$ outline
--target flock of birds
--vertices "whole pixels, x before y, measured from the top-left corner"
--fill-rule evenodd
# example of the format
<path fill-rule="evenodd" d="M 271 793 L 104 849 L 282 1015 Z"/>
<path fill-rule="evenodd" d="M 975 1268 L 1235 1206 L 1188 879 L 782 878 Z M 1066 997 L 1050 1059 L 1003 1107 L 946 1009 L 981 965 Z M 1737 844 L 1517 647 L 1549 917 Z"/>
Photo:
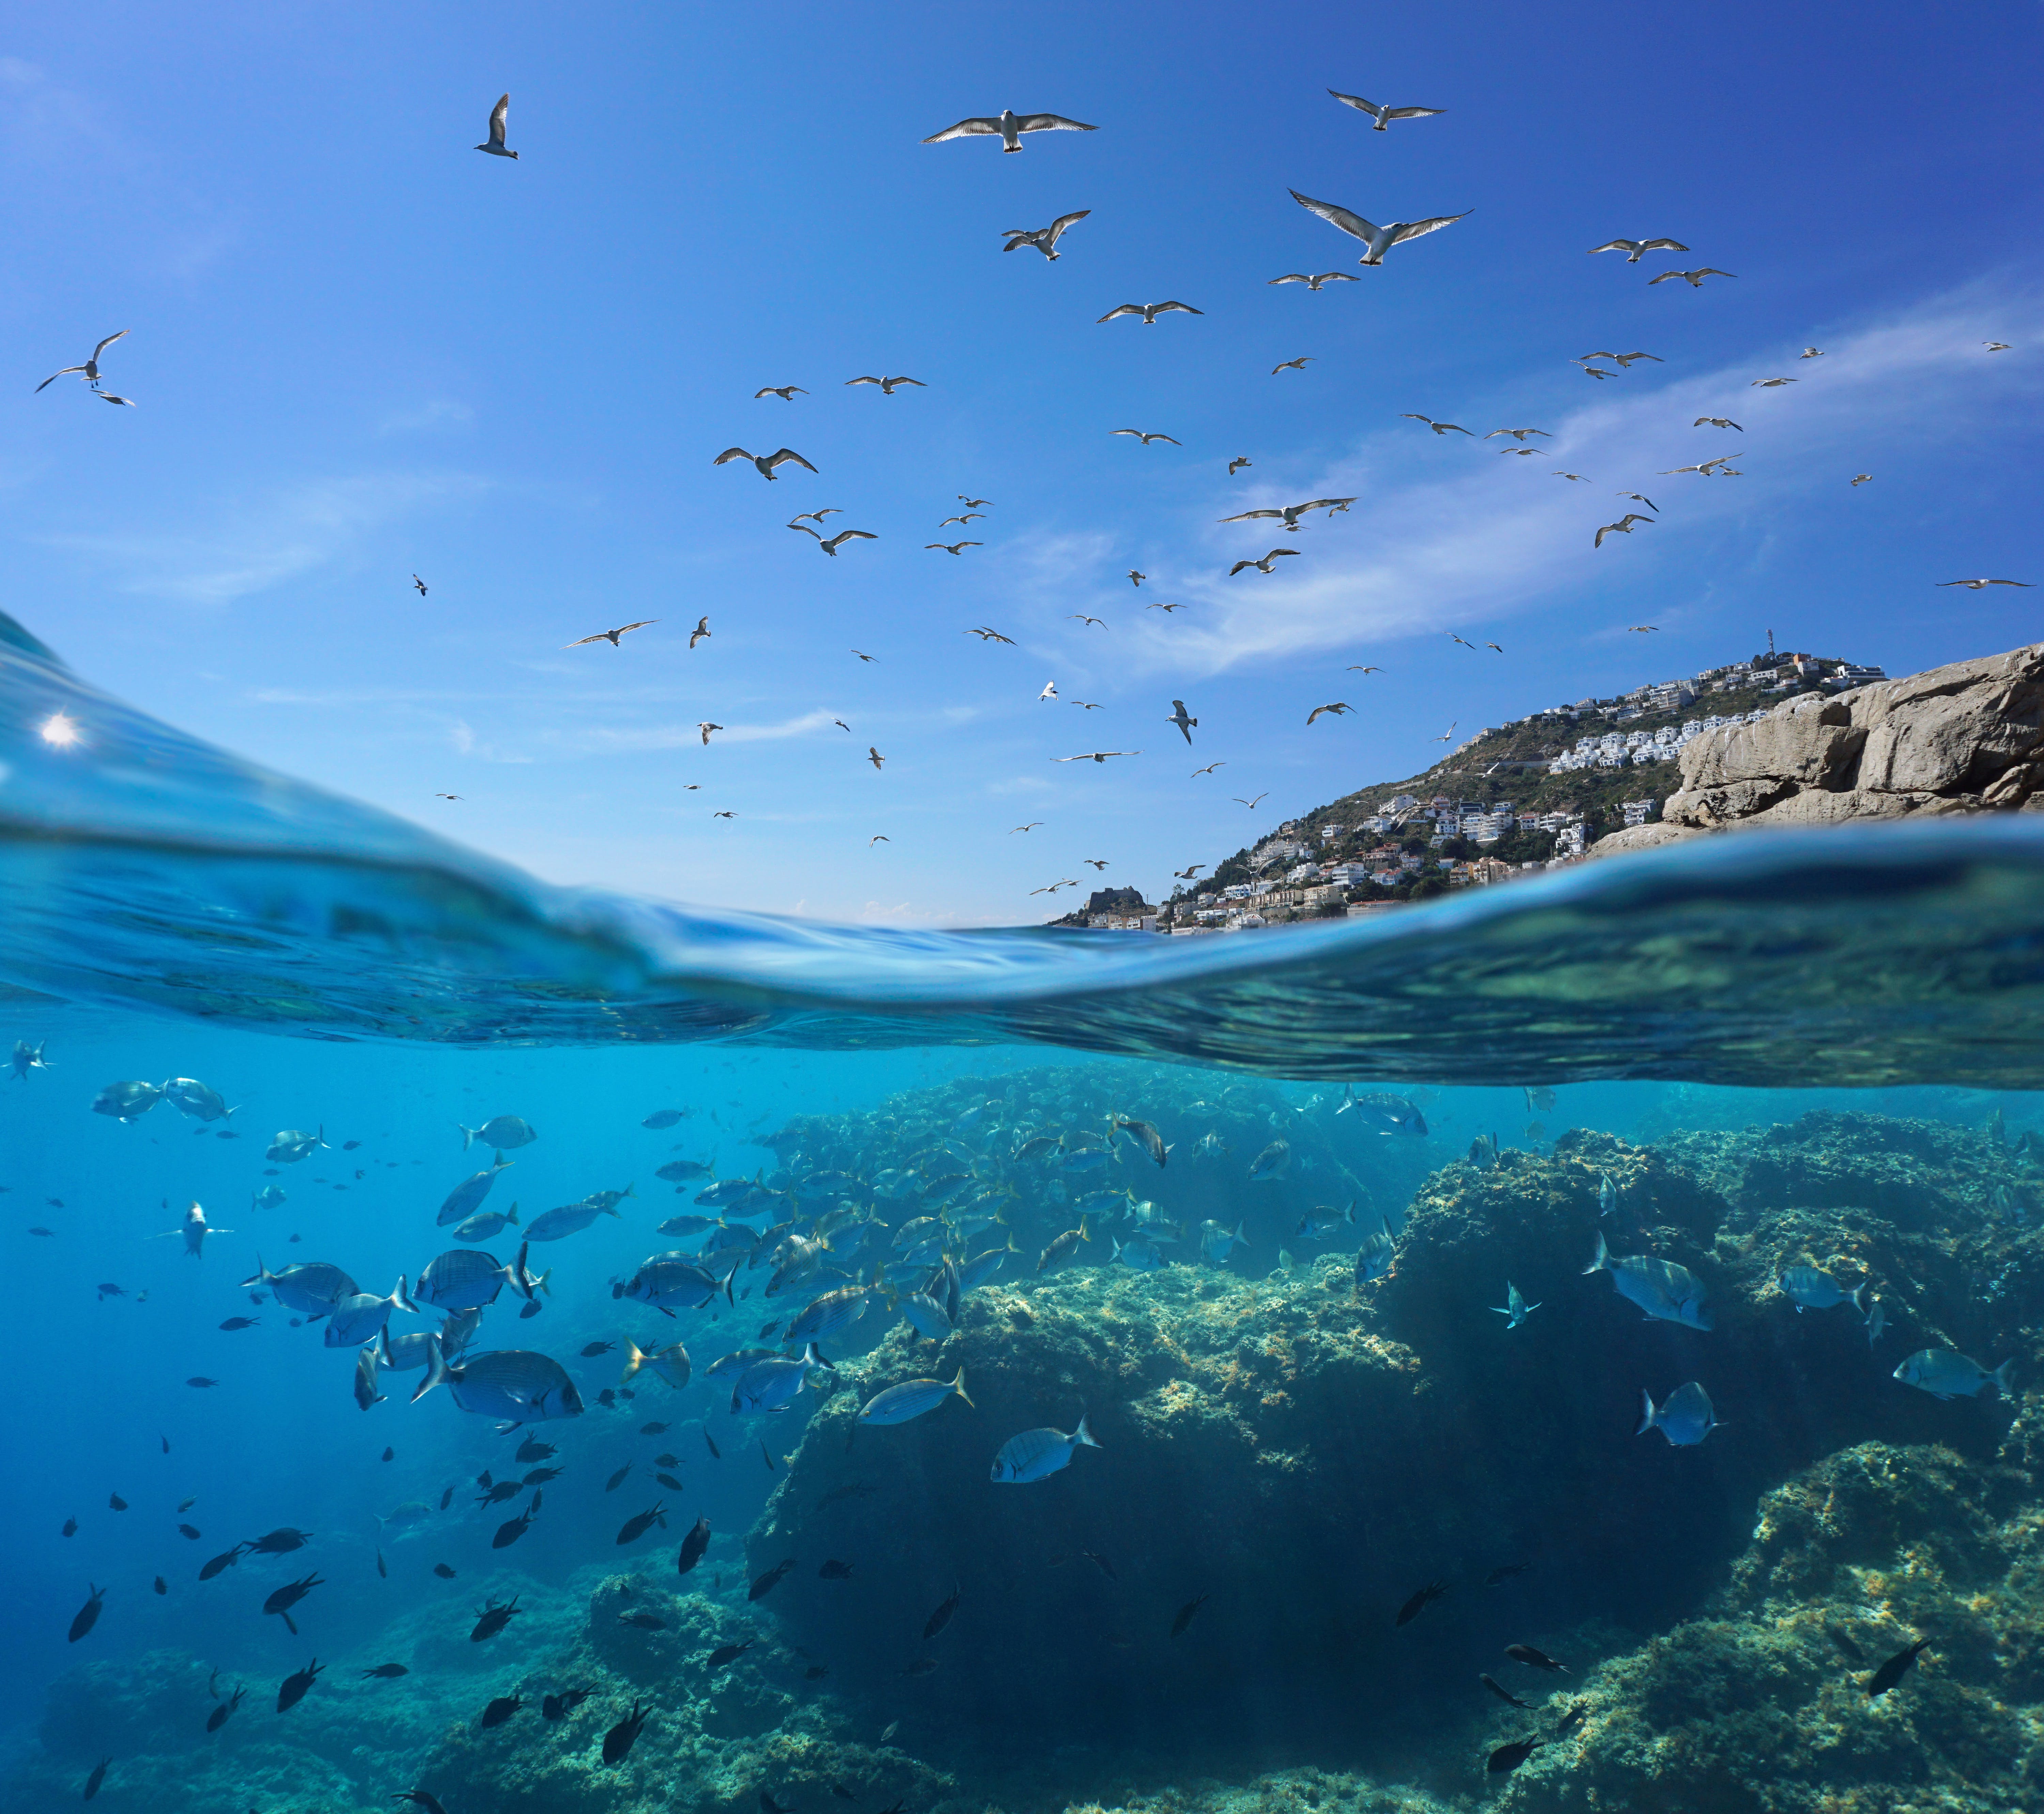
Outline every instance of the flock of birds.
<path fill-rule="evenodd" d="M 1471 211 L 1378 224 L 1341 205 L 1292 191 L 1297 205 L 1363 246 L 1359 264 L 1381 267 L 1389 249 L 1466 220 Z M 1098 128 L 1058 114 L 1003 110 L 1000 114 L 967 117 L 924 139 L 925 144 L 979 136 L 999 137 L 1004 153 L 1020 153 L 1026 135 L 1043 131 L 1092 133 Z M 1271 521 L 1281 532 L 1295 536 L 1309 513 L 1324 510 L 1328 519 L 1347 511 L 1357 498 L 1343 496 L 1251 509 L 1217 520 L 1224 524 Z M 874 532 L 848 526 L 826 534 L 827 519 L 843 512 L 828 507 L 797 513 L 786 527 L 810 536 L 824 555 L 835 559 L 854 543 L 881 539 Z M 1459 432 L 1474 441 L 1503 437 L 1515 444 L 1500 452 L 1504 457 L 1539 457 L 1530 439 L 1551 438 L 1550 431 L 1531 426 L 1492 429 L 1480 437 L 1459 424 L 1404 411 L 1438 438 Z M 759 454 L 734 444 L 714 456 L 713 466 L 746 463 L 770 482 L 789 464 L 815 475 L 819 470 L 798 451 L 785 445 Z M 1002 229 L 1005 252 L 1029 246 L 1055 262 L 1061 238 L 1092 211 L 1077 209 L 1039 229 Z M 1443 109 L 1384 105 L 1329 88 L 1333 100 L 1366 116 L 1379 133 L 1397 122 L 1436 117 Z M 63 375 L 80 375 L 90 393 L 110 403 L 133 407 L 133 400 L 102 389 L 100 359 L 129 330 L 123 329 L 102 340 L 87 359 L 53 374 L 36 387 L 39 392 Z M 1615 496 L 1646 506 L 1594 528 L 1593 548 L 1661 521 L 1661 507 L 1637 490 L 1619 489 Z M 1663 363 L 1660 355 L 1643 351 L 1597 350 L 1573 360 L 1586 375 L 1601 382 L 1620 375 L 1638 362 Z M 1651 253 L 1685 254 L 1692 248 L 1669 236 L 1617 237 L 1589 249 L 1590 256 L 1619 252 L 1630 267 Z M 1102 324 L 1130 317 L 1151 328 L 1166 314 L 1202 315 L 1204 311 L 1181 300 L 1121 303 L 1097 319 Z M 490 113 L 487 138 L 475 151 L 514 161 L 521 156 L 506 143 L 509 98 L 507 93 Z M 1274 574 L 1276 561 L 1299 555 L 1297 547 L 1280 547 L 1233 561 L 1226 576 Z M 1735 453 L 1662 471 L 1658 476 L 1742 477 Z M 1647 280 L 1650 287 L 1677 279 L 1699 290 L 1710 277 L 1736 280 L 1736 274 L 1707 266 L 1662 271 Z M 1274 286 L 1301 284 L 1316 293 L 1331 283 L 1359 282 L 1351 272 L 1289 272 L 1266 281 Z M 902 386 L 926 387 L 924 381 L 908 375 L 866 375 L 843 380 L 846 387 L 874 386 L 890 398 Z M 986 517 L 993 501 L 958 494 L 963 512 L 943 519 L 936 527 L 970 528 Z M 566 648 L 605 642 L 616 649 L 625 635 L 660 623 L 655 618 L 635 621 L 578 638 Z M 788 403 L 811 393 L 798 384 L 763 385 L 753 394 L 755 402 L 771 397 Z M 957 559 L 986 542 L 963 535 L 955 541 L 934 540 L 923 546 Z M 1109 433 L 1137 439 L 1142 446 L 1182 444 L 1163 432 L 1122 427 Z M 1142 750 L 1089 751 L 1051 759 L 1060 763 L 1141 755 Z M 1938 582 L 1978 590 L 1990 586 L 2028 586 L 2032 582 L 1984 577 Z M 1693 426 L 1744 433 L 1742 425 L 1726 414 L 1698 416 Z M 1351 713 L 1350 703 L 1337 700 L 1312 707 L 1304 723 Z M 1014 646 L 1014 639 L 984 625 L 963 632 L 986 641 Z M 1190 744 L 1193 719 L 1176 700 L 1170 722 Z M 1301 355 L 1274 366 L 1271 375 L 1305 369 L 1313 355 Z M 1791 376 L 1752 380 L 1753 387 L 1777 390 L 1799 382 Z M 712 635 L 706 614 L 688 638 L 691 651 Z M 724 725 L 705 720 L 697 725 L 703 746 Z M 1145 608 L 1170 614 L 1185 608 L 1178 601 L 1152 601 Z M 1586 475 L 1556 467 L 1551 475 L 1569 482 L 1593 482 Z M 1247 455 L 1235 455 L 1227 464 L 1230 478 L 1253 464 Z M 1089 627 L 1108 628 L 1102 619 L 1076 612 L 1071 618 Z M 878 771 L 886 759 L 870 744 L 866 759 Z M 1054 681 L 1038 697 L 1047 702 L 1059 700 Z M 1823 349 L 1808 346 L 1800 356 L 1805 360 L 1825 357 Z M 1859 473 L 1849 482 L 1853 488 L 1872 482 L 1872 474 Z M 1139 590 L 1147 575 L 1132 568 L 1127 576 Z M 2009 342 L 1984 342 L 1989 353 L 2009 350 Z M 415 573 L 411 582 L 423 598 L 429 588 Z M 1354 663 L 1348 671 L 1368 675 L 1380 668 Z M 855 648 L 849 651 L 864 664 L 878 658 Z M 1193 772 L 1196 778 L 1226 764 L 1216 763 Z M 733 811 L 719 809 L 713 818 L 735 819 Z M 870 838 L 869 846 L 890 840 L 883 833 Z M 1069 878 L 1037 894 L 1074 885 Z M 1473 649 L 1466 639 L 1451 635 L 1450 640 Z M 1435 742 L 1452 740 L 1454 724 Z M 437 798 L 459 801 L 460 795 L 442 793 Z M 1090 711 L 1097 702 L 1070 701 Z"/>

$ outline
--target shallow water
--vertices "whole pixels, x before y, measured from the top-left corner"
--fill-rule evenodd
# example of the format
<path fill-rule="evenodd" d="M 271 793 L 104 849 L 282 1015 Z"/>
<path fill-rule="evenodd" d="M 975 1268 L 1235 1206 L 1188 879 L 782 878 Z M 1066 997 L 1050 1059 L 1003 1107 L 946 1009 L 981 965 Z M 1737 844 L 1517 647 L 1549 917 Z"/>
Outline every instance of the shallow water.
<path fill-rule="evenodd" d="M 0 1807 L 69 1806 L 102 1758 L 106 1806 L 356 1811 L 417 1785 L 465 1809 L 782 1807 L 1434 1806 L 1494 1793 L 1525 1807 L 2034 1806 L 2043 1721 L 2031 1388 L 2044 1360 L 2044 1106 L 2038 1103 L 2039 833 L 2010 822 L 1710 843 L 1331 929 L 1214 940 L 856 931 L 557 890 L 381 815 L 248 767 L 99 695 L 0 618 L 0 1050 L 41 1046 L 46 1065 L 0 1074 L 0 1222 L 13 1311 L 0 1525 L 13 1641 L 0 1659 Z M 506 1289 L 470 1351 L 528 1347 L 563 1362 L 583 1410 L 512 1433 L 396 1370 L 366 1412 L 350 1392 L 357 1355 L 243 1279 L 319 1259 L 381 1294 L 455 1243 L 435 1211 L 490 1155 L 463 1132 L 513 1114 L 533 1127 L 486 1200 L 521 1220 L 480 1245 L 507 1262 L 535 1213 L 630 1186 L 613 1216 L 529 1252 L 538 1314 Z M 868 1248 L 840 1232 L 804 1278 L 763 1242 L 723 1298 L 669 1317 L 612 1292 L 651 1254 L 704 1241 L 655 1224 L 690 1214 L 759 1232 L 843 1205 L 886 1224 Z M 786 1411 L 734 1413 L 718 1356 L 778 1340 L 804 1303 L 896 1269 Z M 1589 1264 L 1598 1236 L 1689 1268 L 1709 1293 L 1711 1330 L 1646 1320 Z M 928 1338 L 903 1320 L 900 1297 L 1006 1234 L 1018 1251 Z M 2013 1364 L 2011 1392 L 1938 1401 L 1892 1376 L 1926 1347 Z M 1010 1436 L 1086 1416 L 1101 1444 L 1032 1485 L 988 1478 Z M 201 1078 L 235 1112 L 205 1121 L 160 1101 L 127 1124 L 93 1108 L 110 1083 Z M 970 1396 L 894 1428 L 861 1425 L 858 1409 L 885 1385 L 964 1368 Z M 1697 1380 L 1725 1426 L 1690 1448 L 1638 1430 L 1642 1405 Z M 624 1341 L 686 1345 L 693 1377 L 677 1389 L 643 1372 L 614 1402 Z M 1797 1309 L 1776 1281 L 1800 1262 L 1882 1306 Z M 311 1532 L 305 1548 L 196 1578 L 204 1561 L 282 1525 Z M 1867 1695 L 1873 1666 L 1917 1636 L 1933 1646 L 1900 1687 Z M 917 1277 L 896 1232 L 939 1210 L 952 1220 Z M 759 1180 L 759 1204 L 696 1206 L 709 1178 Z M 599 1747 L 636 1701 L 652 1711 L 621 1764 Z M 172 1231 L 194 1200 L 215 1228 L 195 1259 Z M 291 1633 L 263 1600 L 316 1572 Z M 517 1594 L 509 1629 L 471 1641 L 477 1608 Z M 326 1672 L 282 1713 L 278 1685 L 315 1657 Z M 1496 1746 L 1544 1739 L 1514 1774 L 1483 1768 Z M 562 1470 L 496 1505 L 475 1482 Z M 324 1138 L 304 1159 L 265 1157 L 284 1129 Z M 1388 1237 L 1383 1276 L 1357 1280 L 1358 1247 Z M 539 1699 L 574 1685 L 590 1699 L 550 1723 Z M 702 1562 L 676 1572 L 682 1535 L 705 1517 Z M 66 1630 L 94 1587 L 104 1614 L 74 1643 Z M 1398 1608 L 1431 1581 L 1448 1592 L 1401 1626 Z M 1114 1118 L 1155 1123 L 1162 1166 Z M 1151 1271 L 1132 1240 L 1176 1223 Z M 1507 1282 L 1537 1309 L 1508 1328 Z M 1531 1643 L 1566 1674 L 1505 1657 Z M 491 1544 L 540 1492 L 528 1530 Z M 394 1333 L 440 1326 L 399 1305 Z"/>

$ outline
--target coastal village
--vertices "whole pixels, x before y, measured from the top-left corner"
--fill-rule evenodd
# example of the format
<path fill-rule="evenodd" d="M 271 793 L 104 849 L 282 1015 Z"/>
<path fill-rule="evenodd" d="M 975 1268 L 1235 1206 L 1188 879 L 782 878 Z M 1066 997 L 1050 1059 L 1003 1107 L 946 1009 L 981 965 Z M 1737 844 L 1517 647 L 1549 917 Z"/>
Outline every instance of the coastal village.
<path fill-rule="evenodd" d="M 1760 718 L 1788 698 L 1810 691 L 1842 691 L 1888 678 L 1881 669 L 1833 657 L 1773 651 L 1611 698 L 1587 698 L 1480 731 L 1422 774 L 1361 789 L 1286 821 L 1154 905 L 1134 886 L 1095 890 L 1082 907 L 1051 923 L 1056 926 L 1196 936 L 1379 913 L 1463 888 L 1503 883 L 1577 860 L 1604 834 L 1651 821 L 1680 781 L 1677 760 L 1687 744 L 1712 729 Z"/>

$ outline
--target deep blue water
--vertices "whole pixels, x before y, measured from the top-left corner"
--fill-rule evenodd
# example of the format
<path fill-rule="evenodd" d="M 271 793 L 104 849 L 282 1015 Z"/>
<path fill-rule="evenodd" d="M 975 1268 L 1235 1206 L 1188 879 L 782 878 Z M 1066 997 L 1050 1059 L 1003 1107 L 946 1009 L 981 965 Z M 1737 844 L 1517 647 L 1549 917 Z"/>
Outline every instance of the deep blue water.
<path fill-rule="evenodd" d="M 1204 1065 L 1215 1094 L 1251 1073 L 1298 1105 L 1350 1085 L 1402 1090 L 1424 1105 L 1431 1165 L 1447 1163 L 1481 1134 L 1526 1147 L 1566 1127 L 1650 1140 L 1677 1129 L 1739 1128 L 1846 1105 L 1973 1127 L 2036 1120 L 2044 920 L 2044 825 L 2004 821 L 1709 842 L 1350 926 L 1216 940 L 846 930 L 556 890 L 383 816 L 251 768 L 91 691 L 11 621 L 0 621 L 0 1057 L 19 1040 L 45 1047 L 48 1067 L 0 1078 L 0 1223 L 10 1362 L 0 1402 L 0 1591 L 11 1640 L 0 1655 L 0 1720 L 33 1729 L 48 1685 L 79 1662 L 174 1647 L 268 1689 L 309 1654 L 357 1663 L 398 1616 L 440 1601 L 458 1619 L 505 1570 L 556 1584 L 614 1558 L 619 1516 L 655 1496 L 672 1502 L 667 1546 L 699 1515 L 717 1532 L 705 1574 L 742 1581 L 740 1541 L 777 1482 L 714 1383 L 641 1391 L 671 1431 L 652 1443 L 594 1416 L 543 1429 L 571 1463 L 516 1550 L 488 1547 L 503 1511 L 463 1509 L 508 1443 L 442 1391 L 409 1406 L 409 1373 L 366 1416 L 349 1395 L 353 1356 L 239 1287 L 264 1262 L 330 1259 L 378 1292 L 451 1245 L 433 1211 L 488 1155 L 459 1131 L 512 1113 L 539 1129 L 491 1196 L 532 1212 L 632 1183 L 621 1216 L 533 1255 L 555 1270 L 542 1315 L 519 1323 L 507 1295 L 483 1343 L 530 1345 L 564 1359 L 588 1398 L 616 1378 L 616 1357 L 580 1359 L 586 1343 L 659 1333 L 657 1318 L 622 1316 L 609 1286 L 663 1247 L 651 1224 L 688 1205 L 651 1174 L 678 1157 L 741 1178 L 782 1163 L 763 1140 L 794 1116 L 873 1111 L 898 1092 L 1057 1063 L 1133 1105 Z M 129 1126 L 92 1109 L 107 1084 L 200 1078 L 236 1109 L 209 1124 L 161 1104 Z M 279 1524 L 317 1532 L 305 1551 L 195 1580 L 205 1558 Z M 759 1304 L 678 1321 L 696 1363 L 753 1340 Z M 314 1566 L 326 1579 L 292 1637 L 258 1608 L 270 1589 Z M 380 1535 L 376 1516 L 455 1486 L 455 1509 L 415 1532 Z M 282 1128 L 323 1131 L 328 1148 L 273 1167 L 263 1149 Z M 167 1233 L 195 1199 L 218 1229 L 195 1260 Z M 104 1617 L 84 1644 L 64 1635 L 90 1585 L 106 1589 Z M 678 1454 L 681 1495 L 648 1487 L 651 1449 Z M 607 1495 L 601 1481 L 616 1456 L 638 1459 L 632 1488 Z M 1268 1248 L 1225 1262 L 1245 1278 L 1270 1270 Z M 661 1108 L 686 1112 L 665 1131 L 640 1124 Z"/>

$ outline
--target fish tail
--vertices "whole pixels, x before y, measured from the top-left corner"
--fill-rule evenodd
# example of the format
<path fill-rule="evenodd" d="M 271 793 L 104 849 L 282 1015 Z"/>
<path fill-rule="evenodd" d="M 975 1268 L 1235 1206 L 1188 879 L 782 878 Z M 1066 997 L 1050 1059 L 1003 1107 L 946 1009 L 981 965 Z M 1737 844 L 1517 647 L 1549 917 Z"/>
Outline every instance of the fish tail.
<path fill-rule="evenodd" d="M 628 1359 L 620 1380 L 620 1385 L 628 1383 L 650 1358 L 628 1338 L 626 1343 Z"/>
<path fill-rule="evenodd" d="M 400 1274 L 393 1296 L 396 1305 L 413 1313 L 417 1313 L 418 1307 L 408 1295 L 406 1275 Z"/>
<path fill-rule="evenodd" d="M 2013 1364 L 2015 1357 L 2011 1356 L 2001 1363 L 1989 1376 L 1999 1395 L 2006 1396 L 2009 1390 L 2010 1383 L 2008 1372 Z"/>
<path fill-rule="evenodd" d="M 477 1131 L 470 1129 L 464 1124 L 456 1123 L 463 1136 L 463 1151 L 468 1151 L 472 1144 Z"/>
<path fill-rule="evenodd" d="M 724 1283 L 724 1288 L 728 1305 L 735 1308 L 735 1298 L 733 1293 L 735 1278 L 737 1268 L 734 1266 L 726 1275 Z"/>
<path fill-rule="evenodd" d="M 1863 1281 L 1850 1295 L 1850 1301 L 1855 1310 L 1865 1318 L 1868 1314 L 1862 1300 L 1869 1281 Z"/>
<path fill-rule="evenodd" d="M 508 1160 L 499 1150 L 495 1153 L 491 1168 L 493 1173 L 498 1170 L 505 1168 L 516 1163 Z M 468 1142 L 465 1140 L 464 1150 L 467 1147 Z M 464 1128 L 465 1136 L 470 1131 Z"/>
<path fill-rule="evenodd" d="M 1079 1446 L 1102 1447 L 1091 1433 L 1088 1416 L 1083 1413 L 1074 1435 L 1074 1447 Z"/>
<path fill-rule="evenodd" d="M 298 1628 L 288 1612 L 284 1612 L 279 1614 L 287 1628 L 294 1636 L 298 1635 Z"/>
<path fill-rule="evenodd" d="M 1081 1239 L 1090 1242 L 1091 1239 L 1089 1225 L 1089 1216 L 1082 1213 L 1078 1231 Z"/>
<path fill-rule="evenodd" d="M 1602 1231 L 1599 1229 L 1595 1256 L 1590 1265 L 1583 1269 L 1585 1274 L 1606 1269 L 1609 1258 L 1608 1247 Z"/>
<path fill-rule="evenodd" d="M 518 1225 L 518 1203 L 515 1199 L 509 1210 L 506 1213 L 505 1218 L 506 1223 L 513 1225 Z"/>
<path fill-rule="evenodd" d="M 428 1362 L 425 1378 L 412 1394 L 410 1402 L 415 1403 L 435 1387 L 446 1382 L 450 1377 L 439 1336 L 429 1335 L 427 1339 Z"/>
<path fill-rule="evenodd" d="M 951 1390 L 970 1405 L 976 1406 L 966 1391 L 964 1371 L 961 1364 L 951 1385 Z"/>
<path fill-rule="evenodd" d="M 628 1183 L 622 1194 L 628 1197 L 636 1195 L 634 1186 L 636 1181 L 632 1183 Z"/>
<path fill-rule="evenodd" d="M 533 1282 L 536 1289 L 544 1293 L 551 1299 L 551 1293 L 550 1282 L 552 1268 L 549 1268 Z"/>
<path fill-rule="evenodd" d="M 1649 1393 L 1642 1389 L 1642 1418 L 1635 1435 L 1642 1434 L 1655 1426 L 1658 1415 Z"/>

